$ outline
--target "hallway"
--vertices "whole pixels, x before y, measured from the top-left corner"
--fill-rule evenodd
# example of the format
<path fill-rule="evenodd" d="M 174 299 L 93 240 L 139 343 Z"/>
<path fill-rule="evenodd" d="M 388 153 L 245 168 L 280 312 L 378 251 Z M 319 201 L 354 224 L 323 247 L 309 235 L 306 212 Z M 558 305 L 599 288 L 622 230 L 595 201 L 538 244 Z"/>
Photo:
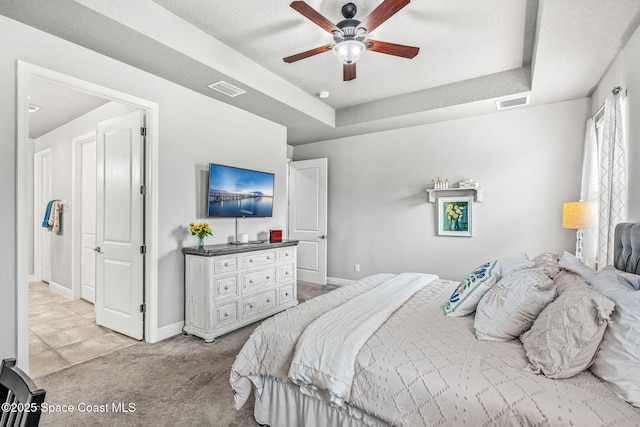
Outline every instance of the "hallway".
<path fill-rule="evenodd" d="M 134 344 L 138 341 L 97 325 L 95 321 L 94 305 L 84 300 L 70 300 L 49 290 L 48 285 L 43 282 L 31 282 L 29 286 L 29 360 L 30 377 L 36 378 L 94 358 L 99 357 Z"/>

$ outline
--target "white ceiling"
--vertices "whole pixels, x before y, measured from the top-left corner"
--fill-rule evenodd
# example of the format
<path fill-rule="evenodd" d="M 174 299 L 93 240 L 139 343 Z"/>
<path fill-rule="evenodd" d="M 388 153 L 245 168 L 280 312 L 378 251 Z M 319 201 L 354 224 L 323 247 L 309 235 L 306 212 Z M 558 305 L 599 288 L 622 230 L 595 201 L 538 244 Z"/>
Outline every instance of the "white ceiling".
<path fill-rule="evenodd" d="M 415 0 L 371 33 L 373 39 L 420 47 L 420 53 L 412 60 L 367 51 L 358 63 L 356 81 L 343 82 L 340 62 L 329 52 L 291 64 L 284 63 L 281 58 L 332 42 L 330 35 L 288 6 L 291 0 L 135 0 L 1 0 L 0 13 L 175 82 L 196 91 L 288 126 L 288 142 L 292 145 L 494 112 L 496 100 L 530 93 L 532 106 L 589 96 L 606 69 L 640 23 L 640 0 L 456 0 Z M 310 0 L 306 2 L 334 23 L 340 21 L 343 0 Z M 248 92 L 232 99 L 209 89 L 207 85 L 222 79 Z M 360 0 L 357 18 L 364 19 L 382 0 Z M 321 101 L 316 94 L 325 90 L 331 92 L 330 98 Z"/>
<path fill-rule="evenodd" d="M 39 111 L 29 114 L 29 138 L 37 138 L 86 113 L 95 109 L 109 101 L 63 85 L 51 82 L 42 78 L 30 77 L 28 84 L 29 104 L 40 107 Z"/>

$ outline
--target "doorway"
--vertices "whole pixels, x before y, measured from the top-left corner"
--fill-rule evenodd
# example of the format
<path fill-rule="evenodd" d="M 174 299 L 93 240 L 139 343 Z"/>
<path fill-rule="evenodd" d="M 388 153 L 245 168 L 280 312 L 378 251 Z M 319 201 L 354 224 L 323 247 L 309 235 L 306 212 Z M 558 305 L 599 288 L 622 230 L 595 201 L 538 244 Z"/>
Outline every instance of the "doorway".
<path fill-rule="evenodd" d="M 143 160 L 148 164 L 148 169 L 142 171 L 142 184 L 146 188 L 147 208 L 144 212 L 145 225 L 142 230 L 146 236 L 146 254 L 147 260 L 140 278 L 140 293 L 146 293 L 148 300 L 144 332 L 146 341 L 155 342 L 158 336 L 156 303 L 157 289 L 157 252 L 156 248 L 157 234 L 157 220 L 151 213 L 157 211 L 157 190 L 154 184 L 157 180 L 157 155 L 155 147 L 157 143 L 157 104 L 40 67 L 19 61 L 18 66 L 18 100 L 17 105 L 18 139 L 17 220 L 18 232 L 27 230 L 28 222 L 23 219 L 28 215 L 27 174 L 29 158 L 27 148 L 29 121 L 27 110 L 29 79 L 33 77 L 41 78 L 110 100 L 126 104 L 144 111 L 147 121 L 146 125 L 147 149 L 142 151 Z M 29 341 L 28 256 L 28 245 L 18 239 L 17 244 L 17 305 L 18 361 L 21 367 L 25 368 L 29 366 Z M 72 224 L 80 214 L 71 210 Z M 72 264 L 81 263 L 74 258 Z"/>

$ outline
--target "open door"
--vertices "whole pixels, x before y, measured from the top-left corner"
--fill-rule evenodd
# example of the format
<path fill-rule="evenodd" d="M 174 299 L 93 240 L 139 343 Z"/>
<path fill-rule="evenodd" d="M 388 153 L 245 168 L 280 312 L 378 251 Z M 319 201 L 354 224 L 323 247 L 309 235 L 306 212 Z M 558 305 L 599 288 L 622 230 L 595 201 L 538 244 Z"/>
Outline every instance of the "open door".
<path fill-rule="evenodd" d="M 143 339 L 144 304 L 144 196 L 142 188 L 144 169 L 144 140 L 143 136 L 144 116 L 140 110 L 129 114 L 99 123 L 97 131 L 96 158 L 97 171 L 96 178 L 96 258 L 96 323 L 139 340 Z"/>
<path fill-rule="evenodd" d="M 299 280 L 319 284 L 325 285 L 327 276 L 327 158 L 290 162 L 289 226 L 289 239 L 300 240 L 297 251 L 297 259 L 298 265 L 297 276 Z"/>

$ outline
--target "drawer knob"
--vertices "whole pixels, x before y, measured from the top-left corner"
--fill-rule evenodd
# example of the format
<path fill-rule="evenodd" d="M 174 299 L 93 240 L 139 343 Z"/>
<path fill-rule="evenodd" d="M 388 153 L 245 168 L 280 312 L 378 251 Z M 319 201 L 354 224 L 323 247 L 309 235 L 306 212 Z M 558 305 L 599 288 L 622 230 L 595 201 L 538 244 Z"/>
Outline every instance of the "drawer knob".
<path fill-rule="evenodd" d="M 253 308 L 254 306 L 254 304 L 250 304 L 249 307 L 249 308 Z"/>
<path fill-rule="evenodd" d="M 225 267 L 230 265 L 228 264 L 230 263 L 225 262 L 224 265 Z"/>
<path fill-rule="evenodd" d="M 285 275 L 288 275 L 290 273 L 287 271 L 286 270 Z"/>
<path fill-rule="evenodd" d="M 266 301 L 267 303 L 271 303 L 269 302 L 272 300 L 268 299 Z"/>
<path fill-rule="evenodd" d="M 250 259 L 249 261 L 250 263 L 253 262 L 253 259 Z"/>
<path fill-rule="evenodd" d="M 225 312 L 224 317 L 228 317 L 229 316 L 227 312 L 226 314 Z"/>
<path fill-rule="evenodd" d="M 226 286 L 225 285 L 224 290 L 228 290 L 228 286 Z"/>
<path fill-rule="evenodd" d="M 252 282 L 253 284 L 253 280 L 249 280 L 250 285 Z"/>
<path fill-rule="evenodd" d="M 267 256 L 268 261 L 270 259 L 272 258 L 269 256 Z"/>
<path fill-rule="evenodd" d="M 266 279 L 269 280 L 270 278 L 270 276 L 266 276 Z"/>
<path fill-rule="evenodd" d="M 285 296 L 289 296 L 289 293 L 287 292 L 286 291 Z"/>

